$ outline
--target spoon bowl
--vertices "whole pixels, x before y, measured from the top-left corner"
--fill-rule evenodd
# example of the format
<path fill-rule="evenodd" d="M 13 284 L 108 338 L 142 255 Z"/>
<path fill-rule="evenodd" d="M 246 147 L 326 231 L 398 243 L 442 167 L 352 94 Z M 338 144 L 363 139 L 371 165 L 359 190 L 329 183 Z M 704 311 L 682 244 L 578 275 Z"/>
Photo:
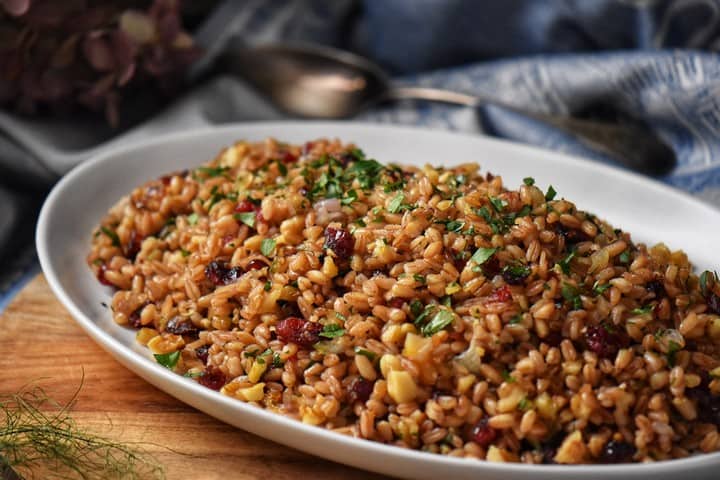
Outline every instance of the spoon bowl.
<path fill-rule="evenodd" d="M 257 88 L 261 90 L 279 107 L 287 113 L 304 118 L 324 118 L 337 119 L 351 117 L 384 99 L 390 88 L 389 80 L 382 70 L 371 62 L 354 54 L 317 46 L 302 46 L 269 45 L 235 51 L 228 59 L 231 70 L 241 75 Z"/>

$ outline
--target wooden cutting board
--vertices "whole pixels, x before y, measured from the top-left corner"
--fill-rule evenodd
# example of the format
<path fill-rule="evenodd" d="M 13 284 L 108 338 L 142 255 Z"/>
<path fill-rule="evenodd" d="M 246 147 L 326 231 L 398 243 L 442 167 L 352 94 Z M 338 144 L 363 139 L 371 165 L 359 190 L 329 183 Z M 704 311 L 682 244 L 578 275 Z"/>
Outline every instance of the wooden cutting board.
<path fill-rule="evenodd" d="M 251 479 L 276 480 L 301 478 L 314 479 L 369 479 L 383 477 L 320 459 L 269 441 L 225 424 L 190 407 L 154 387 L 132 373 L 113 359 L 84 333 L 54 296 L 41 274 L 26 286 L 0 317 L 0 393 L 13 393 L 33 380 L 58 402 L 67 402 L 78 388 L 84 371 L 84 382 L 72 414 L 79 426 L 121 442 L 149 442 L 145 448 L 164 466 L 168 479 Z"/>

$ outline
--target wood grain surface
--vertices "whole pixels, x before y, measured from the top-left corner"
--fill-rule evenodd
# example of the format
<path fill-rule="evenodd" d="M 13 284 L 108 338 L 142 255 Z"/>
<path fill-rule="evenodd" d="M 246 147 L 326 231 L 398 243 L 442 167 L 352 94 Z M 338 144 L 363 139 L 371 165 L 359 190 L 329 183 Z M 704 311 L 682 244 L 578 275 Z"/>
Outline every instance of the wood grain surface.
<path fill-rule="evenodd" d="M 85 334 L 55 298 L 41 274 L 28 284 L 0 316 L 0 393 L 10 393 L 33 381 L 59 402 L 67 402 L 77 389 L 84 371 L 84 382 L 71 415 L 81 427 L 122 442 L 151 442 L 145 448 L 165 466 L 167 479 L 255 479 L 272 480 L 295 479 L 375 479 L 384 477 L 323 460 L 266 440 L 223 423 L 188 406 L 147 383 L 116 362 Z"/>

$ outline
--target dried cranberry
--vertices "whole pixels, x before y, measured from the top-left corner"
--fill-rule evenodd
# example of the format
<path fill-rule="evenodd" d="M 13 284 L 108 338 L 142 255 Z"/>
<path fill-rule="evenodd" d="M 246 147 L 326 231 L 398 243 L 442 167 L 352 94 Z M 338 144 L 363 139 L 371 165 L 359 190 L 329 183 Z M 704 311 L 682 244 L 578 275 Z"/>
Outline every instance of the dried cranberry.
<path fill-rule="evenodd" d="M 347 258 L 352 254 L 354 247 L 354 239 L 351 233 L 345 229 L 339 228 L 327 227 L 325 231 L 325 242 L 324 247 L 332 250 L 339 258 Z"/>
<path fill-rule="evenodd" d="M 557 453 L 557 449 L 561 444 L 564 439 L 564 432 L 560 431 L 552 435 L 548 440 L 544 442 L 542 446 L 543 458 L 542 460 L 544 464 L 554 464 L 556 463 L 554 459 Z"/>
<path fill-rule="evenodd" d="M 611 332 L 607 327 L 603 326 L 592 325 L 587 327 L 585 334 L 585 340 L 587 348 L 595 353 L 602 358 L 614 358 L 620 348 L 626 346 L 628 342 L 627 337 L 622 333 L 618 331 Z"/>
<path fill-rule="evenodd" d="M 562 333 L 555 331 L 551 331 L 546 337 L 541 340 L 552 347 L 559 347 L 563 339 Z"/>
<path fill-rule="evenodd" d="M 487 299 L 491 302 L 508 302 L 512 300 L 512 293 L 508 285 L 504 285 L 496 289 L 491 294 Z"/>
<path fill-rule="evenodd" d="M 662 298 L 662 297 L 666 296 L 666 292 L 662 281 L 655 279 L 657 280 L 652 280 L 647 283 L 645 287 L 648 292 L 653 293 L 656 299 Z"/>
<path fill-rule="evenodd" d="M 634 446 L 626 442 L 610 440 L 605 446 L 600 456 L 600 461 L 604 463 L 627 463 L 631 462 L 636 451 Z"/>
<path fill-rule="evenodd" d="M 306 187 L 303 187 L 298 190 L 298 192 L 299 194 L 304 197 L 308 197 L 307 196 L 309 192 Z"/>
<path fill-rule="evenodd" d="M 255 270 L 264 268 L 268 266 L 268 264 L 264 261 L 260 259 L 254 259 L 250 261 L 249 261 L 246 266 L 246 270 L 250 271 L 251 270 Z"/>
<path fill-rule="evenodd" d="M 373 389 L 373 383 L 368 381 L 362 377 L 358 377 L 352 381 L 349 387 L 349 399 L 352 404 L 356 401 L 366 402 L 370 397 L 372 393 Z"/>
<path fill-rule="evenodd" d="M 207 279 L 215 285 L 227 285 L 236 281 L 245 272 L 239 267 L 229 267 L 226 262 L 213 261 L 209 263 L 204 272 Z"/>
<path fill-rule="evenodd" d="M 278 301 L 278 305 L 281 307 L 282 314 L 285 318 L 290 317 L 301 317 L 302 315 L 298 306 L 296 302 L 292 301 L 286 302 Z"/>
<path fill-rule="evenodd" d="M 453 258 L 453 263 L 455 267 L 458 272 L 462 272 L 467 264 L 467 260 L 460 258 Z"/>
<path fill-rule="evenodd" d="M 106 278 L 105 273 L 108 269 L 107 265 L 102 263 L 99 267 L 97 274 L 97 279 L 101 284 L 114 287 L 114 284 L 112 283 Z"/>
<path fill-rule="evenodd" d="M 242 213 L 251 212 L 256 210 L 256 205 L 251 202 L 250 200 L 247 199 L 239 201 L 234 210 L 237 213 Z"/>
<path fill-rule="evenodd" d="M 388 301 L 388 304 L 390 307 L 399 309 L 403 307 L 403 306 L 406 302 L 404 298 L 395 297 Z"/>
<path fill-rule="evenodd" d="M 708 307 L 712 313 L 720 315 L 720 296 L 711 291 L 706 299 Z"/>
<path fill-rule="evenodd" d="M 219 391 L 226 383 L 226 377 L 224 373 L 218 368 L 213 366 L 209 366 L 205 371 L 202 376 L 198 377 L 198 382 L 202 385 L 213 390 Z"/>
<path fill-rule="evenodd" d="M 173 334 L 180 335 L 187 335 L 196 334 L 198 330 L 192 322 L 188 319 L 184 319 L 180 317 L 176 316 L 168 321 L 165 327 L 165 331 Z"/>
<path fill-rule="evenodd" d="M 132 327 L 138 329 L 142 327 L 141 318 L 141 313 L 145 305 L 142 305 L 132 312 L 128 317 L 128 324 Z"/>
<path fill-rule="evenodd" d="M 296 155 L 288 151 L 287 151 L 282 154 L 281 158 L 283 162 L 284 163 L 288 164 L 289 163 L 293 163 L 297 161 L 299 157 Z"/>
<path fill-rule="evenodd" d="M 567 227 L 560 223 L 555 223 L 555 229 L 556 233 L 562 236 L 567 244 L 574 244 L 589 240 L 591 239 L 583 230 L 579 229 L 574 229 Z"/>
<path fill-rule="evenodd" d="M 280 340 L 286 343 L 294 343 L 299 346 L 305 348 L 310 348 L 320 340 L 320 333 L 324 327 L 320 324 L 315 322 L 310 322 L 298 317 L 289 317 L 277 323 L 276 332 Z"/>
<path fill-rule="evenodd" d="M 549 447 L 543 449 L 543 453 L 542 462 L 544 464 L 554 464 L 556 463 L 554 459 L 557 454 L 557 448 Z"/>
<path fill-rule="evenodd" d="M 210 345 L 203 345 L 195 349 L 195 354 L 198 359 L 204 364 L 206 364 L 208 359 L 208 352 L 210 348 Z"/>
<path fill-rule="evenodd" d="M 125 257 L 131 260 L 135 259 L 141 248 L 141 244 L 143 240 L 143 236 L 137 233 L 137 232 L 134 228 L 130 231 L 128 244 L 124 248 L 124 253 Z"/>
<path fill-rule="evenodd" d="M 313 148 L 315 144 L 314 142 L 309 141 L 304 144 L 302 148 L 302 153 L 303 155 L 307 155 Z"/>
<path fill-rule="evenodd" d="M 698 387 L 686 390 L 686 396 L 691 399 L 695 400 L 700 422 L 711 423 L 720 427 L 720 396 L 713 395 L 709 389 L 709 381 L 704 378 L 702 382 Z"/>
<path fill-rule="evenodd" d="M 486 417 L 476 423 L 470 430 L 468 436 L 468 440 L 476 443 L 483 447 L 487 447 L 494 441 L 497 436 L 497 432 L 495 429 L 488 425 L 488 418 Z"/>
<path fill-rule="evenodd" d="M 493 255 L 484 262 L 481 266 L 482 271 L 484 276 L 488 278 L 492 278 L 496 275 L 500 273 L 501 269 L 500 264 L 498 258 L 494 255 Z"/>

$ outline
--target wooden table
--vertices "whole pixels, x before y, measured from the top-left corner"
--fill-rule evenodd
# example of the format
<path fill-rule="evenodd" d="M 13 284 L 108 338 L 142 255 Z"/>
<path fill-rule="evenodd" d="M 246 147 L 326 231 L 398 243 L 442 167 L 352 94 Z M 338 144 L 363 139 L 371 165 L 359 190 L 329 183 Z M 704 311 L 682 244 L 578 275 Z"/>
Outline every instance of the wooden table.
<path fill-rule="evenodd" d="M 150 385 L 119 364 L 85 334 L 53 295 L 41 274 L 26 286 L 0 317 L 0 393 L 14 392 L 29 382 L 34 381 L 56 400 L 66 403 L 77 389 L 84 371 L 85 379 L 72 415 L 80 427 L 122 442 L 153 442 L 145 448 L 165 466 L 167 479 L 256 479 L 271 480 L 294 479 L 370 479 L 383 477 L 320 459 L 266 440 L 223 423 L 192 408 Z"/>

